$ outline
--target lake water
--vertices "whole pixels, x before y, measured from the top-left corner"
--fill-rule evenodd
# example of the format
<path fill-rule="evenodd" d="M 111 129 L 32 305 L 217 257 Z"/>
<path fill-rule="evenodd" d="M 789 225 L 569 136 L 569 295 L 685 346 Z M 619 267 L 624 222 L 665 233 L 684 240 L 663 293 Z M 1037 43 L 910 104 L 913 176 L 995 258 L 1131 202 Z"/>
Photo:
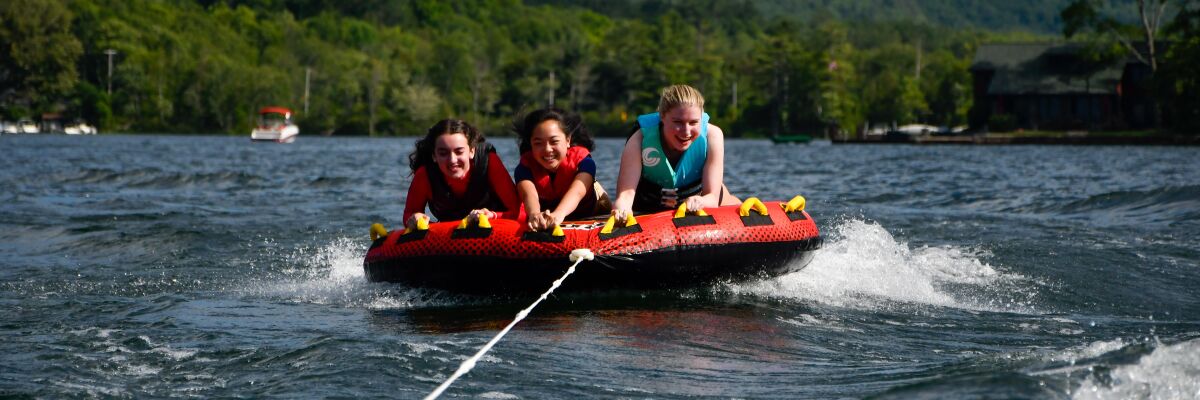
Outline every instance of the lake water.
<path fill-rule="evenodd" d="M 541 305 L 444 394 L 444 398 L 518 399 L 591 397 L 610 398 L 1197 398 L 1200 389 L 1200 148 L 1155 147 L 826 145 L 776 146 L 764 141 L 730 141 L 725 179 L 734 193 L 778 201 L 801 193 L 827 241 L 807 270 L 770 280 L 663 292 L 556 294 Z M 0 397 L 247 398 L 419 398 L 429 393 L 535 299 L 474 298 L 365 281 L 362 266 L 371 222 L 398 226 L 409 174 L 401 163 L 414 139 L 321 138 L 303 135 L 292 145 L 254 144 L 242 136 L 0 136 Z M 620 140 L 601 140 L 595 153 L 602 183 L 612 191 Z M 492 138 L 510 169 L 517 158 L 512 138 Z"/>

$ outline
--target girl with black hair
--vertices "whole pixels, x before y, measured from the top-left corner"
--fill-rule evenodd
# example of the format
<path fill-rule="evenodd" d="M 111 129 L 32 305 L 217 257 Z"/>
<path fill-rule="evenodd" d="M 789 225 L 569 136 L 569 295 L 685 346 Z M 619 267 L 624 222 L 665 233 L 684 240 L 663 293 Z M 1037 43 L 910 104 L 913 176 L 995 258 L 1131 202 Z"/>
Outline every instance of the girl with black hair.
<path fill-rule="evenodd" d="M 607 196 L 595 181 L 596 165 L 589 154 L 594 144 L 580 117 L 556 108 L 546 108 L 531 112 L 515 125 L 521 157 L 520 163 L 514 170 L 518 196 L 524 208 L 528 226 L 532 230 L 542 230 L 551 229 L 568 218 L 577 219 L 608 212 Z"/>

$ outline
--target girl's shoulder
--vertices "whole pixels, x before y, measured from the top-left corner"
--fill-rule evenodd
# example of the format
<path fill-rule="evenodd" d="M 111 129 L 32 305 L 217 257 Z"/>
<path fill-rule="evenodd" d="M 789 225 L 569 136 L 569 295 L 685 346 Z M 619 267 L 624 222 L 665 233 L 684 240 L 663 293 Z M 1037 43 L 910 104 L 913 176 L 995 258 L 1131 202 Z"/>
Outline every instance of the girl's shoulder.
<path fill-rule="evenodd" d="M 581 160 L 577 167 L 577 172 L 585 172 L 593 176 L 597 175 L 596 174 L 597 167 L 595 162 L 590 154 Z"/>
<path fill-rule="evenodd" d="M 709 123 L 707 127 L 708 136 L 709 135 L 715 135 L 724 137 L 723 136 L 723 131 L 719 126 Z"/>
<path fill-rule="evenodd" d="M 531 169 L 523 163 L 518 162 L 514 168 L 514 172 L 513 175 L 514 181 L 519 182 L 523 180 L 533 180 L 533 174 Z"/>

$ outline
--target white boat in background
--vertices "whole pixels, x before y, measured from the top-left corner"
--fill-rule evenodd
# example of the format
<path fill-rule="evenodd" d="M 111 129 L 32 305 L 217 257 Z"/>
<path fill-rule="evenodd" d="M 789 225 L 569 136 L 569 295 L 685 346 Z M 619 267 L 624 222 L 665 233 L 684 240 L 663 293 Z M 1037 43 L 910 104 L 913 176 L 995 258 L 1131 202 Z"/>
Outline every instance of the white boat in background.
<path fill-rule="evenodd" d="M 257 125 L 252 131 L 251 136 L 252 141 L 268 141 L 280 143 L 292 143 L 299 134 L 299 130 L 292 120 L 292 111 L 286 108 L 280 107 L 265 107 L 260 110 Z"/>
<path fill-rule="evenodd" d="M 939 127 L 923 124 L 909 124 L 900 126 L 893 131 L 905 135 L 914 136 L 927 135 L 938 131 Z"/>
<path fill-rule="evenodd" d="M 17 129 L 20 133 L 29 134 L 36 134 L 40 133 L 40 131 L 36 124 L 34 124 L 31 120 L 27 119 L 23 119 L 17 122 L 18 129 Z"/>
<path fill-rule="evenodd" d="M 96 128 L 91 126 L 84 122 L 80 121 L 74 124 L 65 126 L 63 129 L 64 133 L 71 135 L 95 135 L 97 132 Z"/>

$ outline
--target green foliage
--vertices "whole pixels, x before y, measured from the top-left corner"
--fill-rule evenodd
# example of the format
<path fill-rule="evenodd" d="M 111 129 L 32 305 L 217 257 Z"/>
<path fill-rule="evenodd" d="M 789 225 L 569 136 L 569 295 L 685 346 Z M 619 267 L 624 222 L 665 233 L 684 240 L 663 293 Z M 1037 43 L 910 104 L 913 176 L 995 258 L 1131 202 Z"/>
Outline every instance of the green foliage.
<path fill-rule="evenodd" d="M 7 108 L 27 108 L 48 109 L 49 104 L 69 93 L 78 78 L 75 63 L 82 51 L 80 43 L 71 33 L 73 15 L 62 1 L 44 0 L 8 0 L 0 3 L 0 79 L 0 106 Z"/>
<path fill-rule="evenodd" d="M 1158 57 L 1156 47 L 1163 45 L 1160 30 L 1171 15 L 1182 13 L 1191 0 L 1145 0 L 1134 3 L 1122 2 L 1110 2 L 1098 0 L 1073 0 L 1060 14 L 1064 22 L 1063 35 L 1068 38 L 1079 36 L 1099 45 L 1095 46 L 1099 48 L 1124 46 L 1127 55 L 1137 59 L 1150 66 L 1152 70 L 1158 71 Z"/>
<path fill-rule="evenodd" d="M 1174 73 L 1159 74 L 1163 66 L 1162 47 L 1176 42 L 1185 48 L 1174 52 L 1177 58 L 1165 60 L 1178 62 L 1188 58 L 1186 48 L 1197 32 L 1180 27 L 1186 26 L 1196 6 L 1194 0 L 1151 0 L 1139 1 L 1133 4 L 1104 2 L 1099 0 L 1072 0 L 1071 4 L 1062 11 L 1061 16 L 1064 21 L 1064 36 L 1084 36 L 1091 46 L 1083 55 L 1099 64 L 1107 60 L 1113 60 L 1125 57 L 1135 59 L 1148 66 L 1151 71 L 1151 77 L 1136 84 L 1154 86 L 1152 96 L 1156 101 L 1151 104 L 1155 128 L 1164 127 L 1164 107 L 1180 109 L 1176 106 L 1161 100 L 1168 100 L 1177 95 L 1179 88 L 1171 89 L 1171 82 L 1186 82 L 1189 75 Z M 1164 20 L 1175 13 L 1174 32 L 1172 40 L 1164 40 L 1160 33 Z M 1183 65 L 1166 65 L 1167 70 L 1178 71 Z M 1191 124 L 1186 121 L 1177 121 L 1182 126 Z"/>
<path fill-rule="evenodd" d="M 1160 70 L 1159 91 L 1162 97 L 1162 101 L 1170 118 L 1174 123 L 1173 128 L 1178 132 L 1194 135 L 1200 135 L 1200 95 L 1200 76 L 1195 71 L 1195 66 L 1200 64 L 1200 1 L 1191 0 L 1186 3 L 1170 25 L 1168 31 L 1175 39 L 1165 56 L 1163 66 Z"/>
<path fill-rule="evenodd" d="M 1017 129 L 1018 126 L 1017 121 L 1015 116 L 1010 114 L 1004 114 L 1002 115 L 992 115 L 987 123 L 989 131 L 996 132 L 1011 132 Z"/>
<path fill-rule="evenodd" d="M 981 29 L 1001 31 L 1027 31 L 1045 34 L 1059 31 L 1060 25 L 1058 13 L 1070 0 L 799 0 L 703 1 L 695 0 L 532 0 L 539 4 L 563 4 L 590 8 L 618 18 L 637 18 L 648 14 L 655 15 L 669 9 L 685 9 L 708 16 L 731 16 L 726 24 L 737 27 L 751 26 L 757 23 L 753 18 L 759 15 L 794 19 L 805 24 L 816 24 L 833 19 L 848 21 L 865 21 L 872 24 L 881 22 L 910 21 L 933 26 L 942 26 L 957 29 Z"/>
<path fill-rule="evenodd" d="M 1020 32 L 988 33 L 970 26 L 1020 27 L 1041 22 L 1039 15 L 1056 11 L 1066 0 L 1058 0 L 1022 11 L 1024 23 L 1003 22 L 1002 12 L 1018 10 L 1025 0 L 994 2 L 974 0 L 894 1 L 895 7 L 878 7 L 866 0 L 831 1 L 825 0 L 611 0 L 538 1 L 500 0 L 367 0 L 348 2 L 321 0 L 67 0 L 51 1 L 15 0 L 0 3 L 3 13 L 30 13 L 14 4 L 34 4 L 40 18 L 59 18 L 41 30 L 3 28 L 4 43 L 36 43 L 44 35 L 65 46 L 34 46 L 39 72 L 22 75 L 42 82 L 9 83 L 19 65 L 13 57 L 1 57 L 0 108 L 38 111 L 59 108 L 110 130 L 246 134 L 259 107 L 275 104 L 292 108 L 305 134 L 416 135 L 442 117 L 468 118 L 490 135 L 501 135 L 517 114 L 550 103 L 583 113 L 596 134 L 625 135 L 632 117 L 655 109 L 661 86 L 688 83 L 705 93 L 706 109 L 730 136 L 860 131 L 865 123 L 927 123 L 954 125 L 963 123 L 971 106 L 971 76 L 967 69 L 978 42 L 993 40 L 1026 40 L 1038 36 Z M 116 50 L 109 81 L 106 49 Z M 884 11 L 897 13 L 900 18 L 884 18 Z M 967 14 L 969 22 L 951 22 Z"/>

